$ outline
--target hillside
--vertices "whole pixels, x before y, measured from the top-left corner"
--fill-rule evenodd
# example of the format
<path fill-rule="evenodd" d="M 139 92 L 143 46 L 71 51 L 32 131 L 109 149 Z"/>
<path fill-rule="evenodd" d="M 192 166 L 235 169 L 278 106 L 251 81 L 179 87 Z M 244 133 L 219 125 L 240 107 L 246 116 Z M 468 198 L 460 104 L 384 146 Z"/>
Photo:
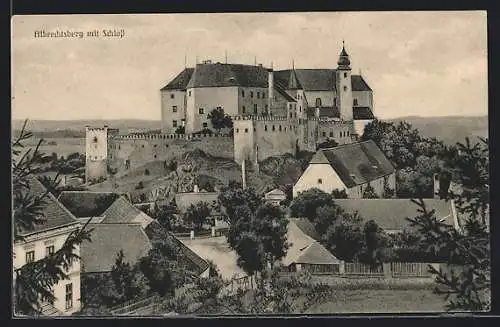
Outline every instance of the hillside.
<path fill-rule="evenodd" d="M 445 142 L 447 144 L 454 144 L 457 142 L 463 142 L 467 136 L 473 138 L 478 136 L 483 137 L 488 137 L 488 117 L 484 116 L 462 117 L 464 116 L 436 117 L 423 117 L 409 116 L 395 119 L 385 120 L 388 121 L 398 123 L 401 121 L 406 121 L 419 130 L 421 135 L 425 137 L 434 137 Z"/>

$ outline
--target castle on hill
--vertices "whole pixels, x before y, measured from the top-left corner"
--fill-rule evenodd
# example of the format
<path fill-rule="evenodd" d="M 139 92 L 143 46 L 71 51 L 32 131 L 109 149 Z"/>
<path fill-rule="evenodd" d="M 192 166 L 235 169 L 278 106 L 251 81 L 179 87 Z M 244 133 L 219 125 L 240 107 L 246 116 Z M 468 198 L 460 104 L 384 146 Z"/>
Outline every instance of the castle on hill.
<path fill-rule="evenodd" d="M 161 89 L 161 134 L 131 134 L 121 135 L 117 129 L 87 127 L 86 138 L 86 181 L 106 178 L 111 166 L 119 170 L 131 169 L 149 161 L 166 160 L 189 149 L 199 148 L 212 155 L 232 159 L 238 163 L 247 162 L 250 167 L 258 167 L 259 162 L 269 157 L 288 153 L 293 154 L 300 150 L 315 151 L 320 143 L 332 140 L 339 144 L 348 144 L 356 141 L 363 132 L 365 126 L 374 119 L 373 108 L 373 91 L 361 75 L 353 75 L 349 56 L 343 46 L 335 69 L 299 69 L 275 70 L 258 65 L 230 64 L 206 61 L 191 68 L 186 68 Z M 233 133 L 206 133 L 214 129 L 208 116 L 211 111 L 220 108 L 233 119 Z"/>

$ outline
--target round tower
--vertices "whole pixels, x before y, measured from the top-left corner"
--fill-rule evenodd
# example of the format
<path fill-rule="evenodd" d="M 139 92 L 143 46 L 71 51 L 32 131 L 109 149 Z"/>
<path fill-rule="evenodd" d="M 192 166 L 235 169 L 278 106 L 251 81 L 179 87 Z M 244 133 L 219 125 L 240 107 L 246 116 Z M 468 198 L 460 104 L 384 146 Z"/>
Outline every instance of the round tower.
<path fill-rule="evenodd" d="M 344 43 L 337 64 L 338 64 L 336 72 L 336 90 L 337 106 L 339 110 L 341 119 L 347 121 L 353 121 L 353 111 L 351 73 L 351 69 L 349 56 L 346 51 Z"/>

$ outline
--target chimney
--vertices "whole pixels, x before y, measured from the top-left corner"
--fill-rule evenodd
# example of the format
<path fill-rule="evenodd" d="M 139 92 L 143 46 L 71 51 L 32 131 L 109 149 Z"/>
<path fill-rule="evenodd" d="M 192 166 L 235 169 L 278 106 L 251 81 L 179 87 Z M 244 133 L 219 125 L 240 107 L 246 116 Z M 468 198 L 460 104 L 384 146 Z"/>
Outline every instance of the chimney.
<path fill-rule="evenodd" d="M 268 71 L 268 112 L 271 112 L 273 98 L 274 86 L 274 79 L 273 68 L 269 68 Z"/>
<path fill-rule="evenodd" d="M 196 185 L 195 183 L 193 192 L 195 193 L 199 193 L 199 188 L 197 184 Z"/>
<path fill-rule="evenodd" d="M 246 160 L 245 158 L 242 162 L 241 166 L 242 174 L 242 183 L 243 189 L 246 189 L 246 163 L 245 165 Z"/>
<path fill-rule="evenodd" d="M 436 199 L 439 199 L 440 197 L 440 184 L 439 175 L 437 174 L 433 174 L 433 190 L 434 196 L 432 196 Z"/>

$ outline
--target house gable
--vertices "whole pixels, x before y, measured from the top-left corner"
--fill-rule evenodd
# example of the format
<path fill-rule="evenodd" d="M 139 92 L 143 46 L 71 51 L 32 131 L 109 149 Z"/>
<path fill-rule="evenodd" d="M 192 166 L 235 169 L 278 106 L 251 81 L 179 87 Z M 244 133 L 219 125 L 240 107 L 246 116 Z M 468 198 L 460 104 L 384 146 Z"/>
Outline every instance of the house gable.
<path fill-rule="evenodd" d="M 299 179 L 295 184 L 293 188 L 293 196 L 296 197 L 299 193 L 312 188 L 317 188 L 327 193 L 331 193 L 334 189 L 341 190 L 347 190 L 346 186 L 335 170 L 333 169 L 329 163 L 311 163 L 306 169 Z M 317 160 L 321 160 L 320 155 Z M 316 155 L 313 159 L 315 160 Z"/>

